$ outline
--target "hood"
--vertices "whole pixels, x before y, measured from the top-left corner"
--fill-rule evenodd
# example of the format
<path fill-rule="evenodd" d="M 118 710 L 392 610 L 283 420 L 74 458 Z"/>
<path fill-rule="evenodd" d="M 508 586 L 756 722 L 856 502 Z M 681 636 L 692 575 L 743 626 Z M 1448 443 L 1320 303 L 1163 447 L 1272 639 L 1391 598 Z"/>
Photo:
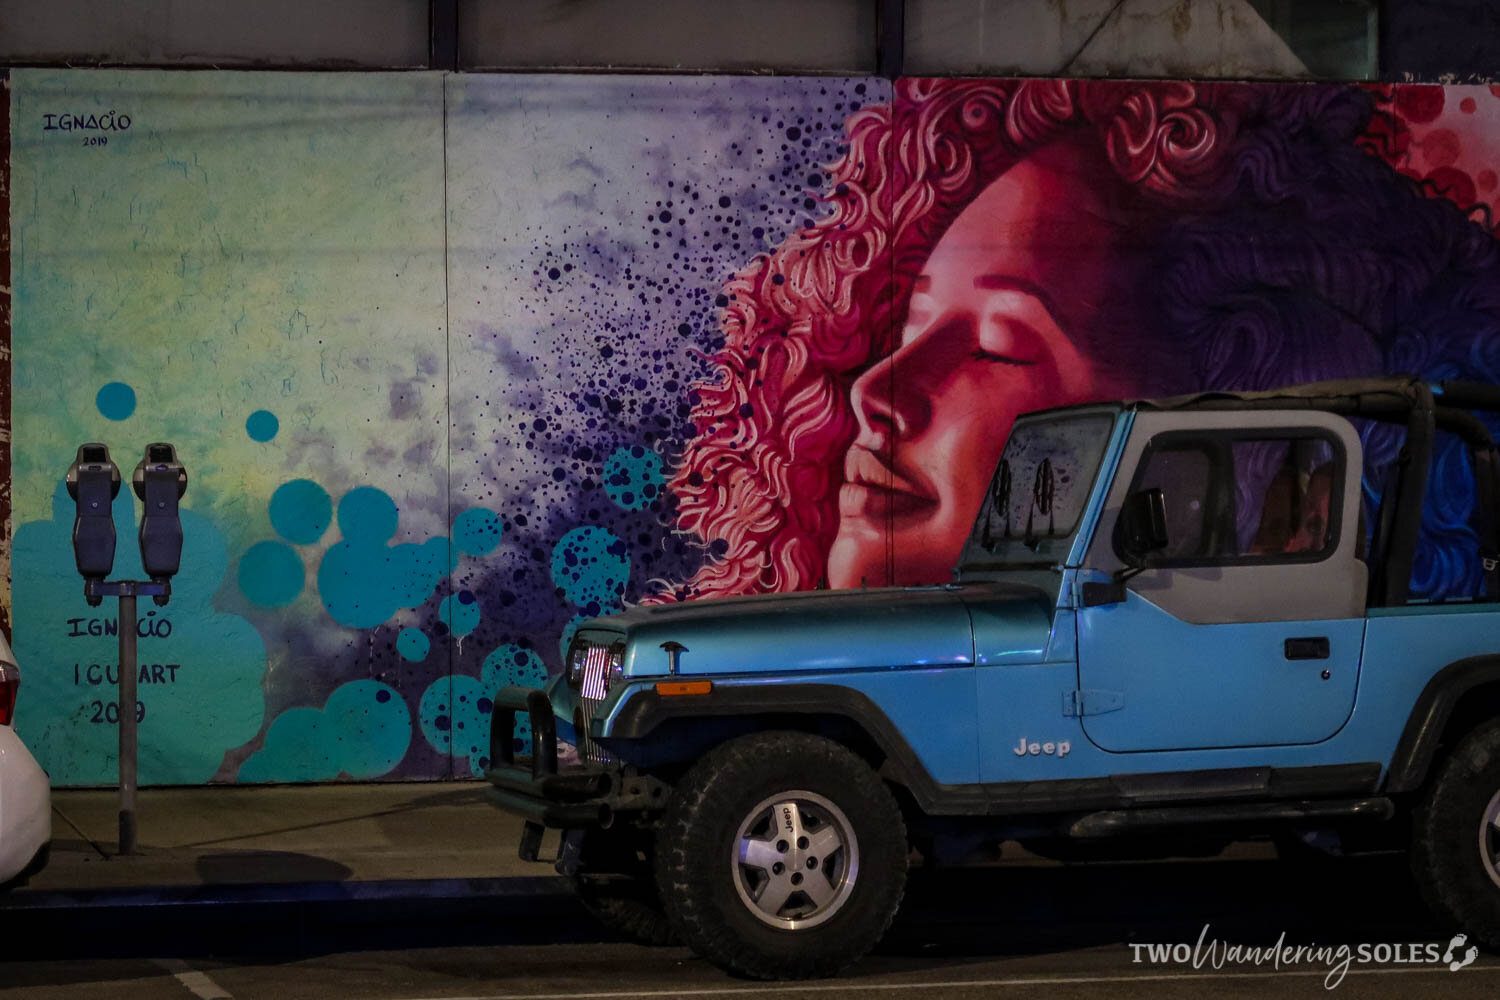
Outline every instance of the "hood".
<path fill-rule="evenodd" d="M 662 643 L 680 643 L 679 673 L 683 675 L 800 672 L 973 664 L 974 642 L 968 602 L 980 599 L 991 612 L 1008 603 L 1034 605 L 1046 595 L 1033 587 L 995 583 L 867 590 L 821 591 L 716 599 L 636 608 L 612 617 L 584 622 L 579 632 L 624 634 L 628 645 L 624 668 L 628 676 L 648 676 L 668 673 L 668 659 Z M 1042 628 L 1038 647 L 1045 645 L 1049 617 L 1029 607 L 1024 617 Z"/>

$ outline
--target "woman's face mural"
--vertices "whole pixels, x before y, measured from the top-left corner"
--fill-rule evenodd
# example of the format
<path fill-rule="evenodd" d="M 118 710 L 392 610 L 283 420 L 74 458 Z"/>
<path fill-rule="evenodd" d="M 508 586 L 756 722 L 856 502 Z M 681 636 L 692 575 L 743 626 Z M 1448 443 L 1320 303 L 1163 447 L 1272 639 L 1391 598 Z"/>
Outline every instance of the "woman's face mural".
<path fill-rule="evenodd" d="M 1015 416 L 1030 410 L 1110 395 L 1118 381 L 1101 375 L 1077 338 L 1104 308 L 1120 230 L 1102 193 L 1113 181 L 1101 156 L 1076 142 L 1060 141 L 1027 156 L 983 190 L 944 233 L 915 279 L 897 349 L 858 378 L 851 394 L 859 432 L 845 459 L 845 483 L 839 493 L 839 529 L 829 556 L 828 581 L 834 587 L 919 583 L 944 578 L 955 564 Z"/>
<path fill-rule="evenodd" d="M 1476 93 L 1447 102 L 1455 113 L 1432 125 L 1446 104 L 1440 89 L 996 80 L 907 80 L 897 83 L 891 107 L 862 112 L 848 122 L 849 150 L 827 173 L 826 214 L 743 268 L 723 288 L 725 342 L 693 411 L 696 428 L 670 487 L 680 530 L 709 546 L 702 570 L 645 600 L 867 585 L 936 583 L 948 580 L 1014 417 L 1025 411 L 1094 399 L 1226 389 L 1267 389 L 1295 382 L 1405 371 L 1495 379 L 1500 365 L 1485 344 L 1500 343 L 1500 251 L 1489 225 L 1494 176 L 1465 144 L 1468 182 L 1449 173 L 1457 126 L 1488 108 Z M 1434 593 L 1459 584 L 1456 557 L 1434 548 L 1419 560 L 1414 589 Z M 1367 434 L 1372 499 L 1400 441 L 1373 430 Z M 1467 507 L 1431 526 L 1434 537 L 1463 534 Z"/>

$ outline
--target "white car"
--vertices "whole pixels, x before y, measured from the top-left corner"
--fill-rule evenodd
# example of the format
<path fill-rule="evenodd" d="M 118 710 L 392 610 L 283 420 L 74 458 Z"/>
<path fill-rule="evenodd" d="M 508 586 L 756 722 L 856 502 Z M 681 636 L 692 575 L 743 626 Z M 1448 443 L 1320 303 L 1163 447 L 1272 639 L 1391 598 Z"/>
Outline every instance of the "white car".
<path fill-rule="evenodd" d="M 50 782 L 12 726 L 21 674 L 9 645 L 0 636 L 0 890 L 36 872 L 44 864 L 51 833 Z"/>

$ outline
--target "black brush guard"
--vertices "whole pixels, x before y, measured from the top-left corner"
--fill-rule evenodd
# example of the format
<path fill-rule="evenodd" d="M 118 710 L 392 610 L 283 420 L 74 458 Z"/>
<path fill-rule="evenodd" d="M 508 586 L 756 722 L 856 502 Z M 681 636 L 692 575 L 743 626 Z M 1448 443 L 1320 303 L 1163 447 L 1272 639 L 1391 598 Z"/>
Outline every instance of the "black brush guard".
<path fill-rule="evenodd" d="M 562 829 L 607 826 L 618 805 L 622 774 L 618 767 L 593 764 L 571 766 L 560 772 L 558 764 L 556 721 L 551 703 L 543 690 L 507 686 L 495 696 L 492 709 L 490 743 L 491 768 L 485 773 L 500 807 L 544 826 Z M 531 729 L 530 761 L 516 759 L 515 725 L 518 712 L 527 715 Z"/>
<path fill-rule="evenodd" d="M 493 786 L 497 804 L 537 825 L 561 829 L 581 829 L 610 826 L 620 813 L 643 814 L 656 812 L 665 806 L 671 787 L 656 778 L 637 772 L 634 767 L 618 763 L 582 762 L 559 769 L 555 714 L 544 690 L 507 686 L 494 697 L 491 721 L 490 752 L 491 766 L 485 776 Z M 515 721 L 518 713 L 525 713 L 531 726 L 531 753 L 529 761 L 517 759 L 515 751 Z"/>

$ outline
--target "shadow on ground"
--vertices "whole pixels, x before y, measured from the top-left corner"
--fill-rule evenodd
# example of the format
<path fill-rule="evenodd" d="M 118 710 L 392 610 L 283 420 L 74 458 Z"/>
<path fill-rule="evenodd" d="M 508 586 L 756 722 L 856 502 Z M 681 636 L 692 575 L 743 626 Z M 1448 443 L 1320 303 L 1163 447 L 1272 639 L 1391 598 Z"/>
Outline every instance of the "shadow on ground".
<path fill-rule="evenodd" d="M 340 882 L 348 879 L 353 873 L 349 867 L 326 858 L 293 852 L 244 850 L 202 855 L 194 866 L 204 885 L 249 884 L 272 882 L 304 882 L 315 883 Z"/>

